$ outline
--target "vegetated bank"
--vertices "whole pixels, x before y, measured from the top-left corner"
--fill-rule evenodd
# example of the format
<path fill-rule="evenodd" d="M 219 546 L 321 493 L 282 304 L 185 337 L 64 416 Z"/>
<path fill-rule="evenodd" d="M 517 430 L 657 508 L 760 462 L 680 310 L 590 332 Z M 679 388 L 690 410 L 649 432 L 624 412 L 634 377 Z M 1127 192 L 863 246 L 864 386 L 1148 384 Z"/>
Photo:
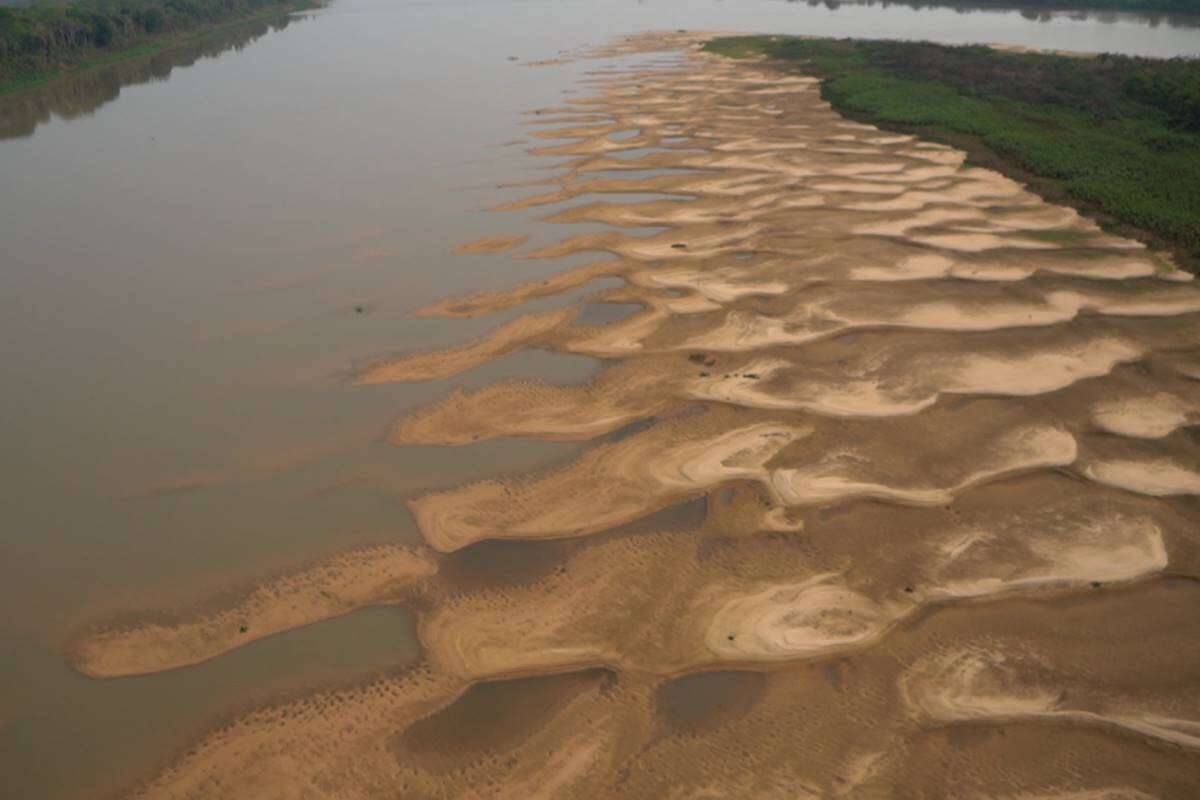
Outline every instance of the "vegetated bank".
<path fill-rule="evenodd" d="M 316 0 L 76 0 L 72 2 L 40 2 L 20 7 L 0 7 L 0 95 L 34 85 L 67 71 L 83 69 L 119 59 L 149 54 L 184 39 L 191 38 L 234 23 L 274 16 L 317 5 Z"/>
<path fill-rule="evenodd" d="M 1015 10 L 1030 18 L 1037 18 L 1058 13 L 1093 12 L 1128 12 L 1137 14 L 1194 17 L 1200 14 L 1200 0 L 805 0 L 808 6 L 873 5 L 901 5 L 917 9 L 932 8 L 952 8 L 966 12 L 982 10 Z"/>
<path fill-rule="evenodd" d="M 67 72 L 37 85 L 37 90 L 0 92 L 0 140 L 31 136 L 39 126 L 56 116 L 68 119 L 90 114 L 118 97 L 126 86 L 165 80 L 175 68 L 189 66 L 202 59 L 214 57 L 228 50 L 246 46 L 269 33 L 286 28 L 301 17 L 285 13 L 270 13 L 206 29 L 202 32 L 172 39 L 169 46 L 156 46 L 149 54 L 128 57 L 129 51 L 123 51 L 100 67 Z"/>
<path fill-rule="evenodd" d="M 706 51 L 731 57 L 767 56 L 782 68 L 821 77 L 823 96 L 848 117 L 954 145 L 967 151 L 972 162 L 1020 179 L 1044 197 L 1080 208 L 1109 229 L 1173 251 L 1179 263 L 1195 272 L 1200 264 L 1200 59 L 1163 60 L 1111 55 L 1084 57 L 998 50 L 984 46 L 945 46 L 922 42 L 810 39 L 772 36 L 720 37 L 705 44 Z"/>

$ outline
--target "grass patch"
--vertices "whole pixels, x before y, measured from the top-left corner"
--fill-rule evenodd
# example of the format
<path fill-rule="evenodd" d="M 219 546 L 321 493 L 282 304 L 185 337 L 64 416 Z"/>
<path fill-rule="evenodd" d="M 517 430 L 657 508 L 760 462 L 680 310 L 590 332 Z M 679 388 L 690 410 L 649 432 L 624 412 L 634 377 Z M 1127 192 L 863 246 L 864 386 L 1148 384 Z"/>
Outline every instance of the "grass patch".
<path fill-rule="evenodd" d="M 980 46 L 951 47 L 927 43 L 755 36 L 717 38 L 704 45 L 708 52 L 735 58 L 768 57 L 780 67 L 821 77 L 823 96 L 848 117 L 967 149 L 973 163 L 993 168 L 1024 182 L 1053 201 L 1070 204 L 1095 217 L 1109 229 L 1173 251 L 1180 262 L 1195 271 L 1200 262 L 1200 61 L 1192 59 L 1161 60 L 1108 55 L 1085 58 L 1047 54 L 1003 52 Z"/>

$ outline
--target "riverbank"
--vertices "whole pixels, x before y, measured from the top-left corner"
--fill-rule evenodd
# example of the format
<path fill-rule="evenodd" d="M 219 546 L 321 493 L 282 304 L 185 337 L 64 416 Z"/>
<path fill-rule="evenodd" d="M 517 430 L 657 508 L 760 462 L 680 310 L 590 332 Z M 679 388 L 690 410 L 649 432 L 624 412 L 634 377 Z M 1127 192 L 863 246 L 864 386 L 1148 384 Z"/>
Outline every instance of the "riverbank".
<path fill-rule="evenodd" d="M 148 56 L 166 49 L 203 38 L 241 24 L 277 18 L 291 12 L 317 7 L 317 0 L 192 0 L 186 4 L 139 0 L 115 8 L 98 0 L 83 0 L 71 3 L 40 4 L 16 8 L 0 7 L 0 96 L 36 87 L 65 74 L 78 73 L 120 61 Z"/>
<path fill-rule="evenodd" d="M 964 3 L 957 0 L 899 0 L 890 0 L 891 3 L 919 9 L 934 6 L 955 9 L 965 13 L 983 10 L 1016 10 L 1027 16 L 1036 16 L 1066 13 L 1125 13 L 1179 15 L 1200 15 L 1200 3 L 1195 0 L 970 0 Z M 874 5 L 874 0 L 857 0 L 859 4 Z"/>
<path fill-rule="evenodd" d="M 967 151 L 971 161 L 1019 180 L 1047 199 L 1076 207 L 1112 231 L 1173 252 L 1179 262 L 1194 272 L 1200 264 L 1200 60 L 1178 59 L 1163 60 L 1107 55 L 1085 58 L 1044 53 L 1001 51 L 985 46 L 952 47 L 923 42 L 811 39 L 771 36 L 720 37 L 705 44 L 707 52 L 738 58 L 764 56 L 787 71 L 819 76 L 824 96 L 838 111 L 854 119 L 939 141 Z"/>

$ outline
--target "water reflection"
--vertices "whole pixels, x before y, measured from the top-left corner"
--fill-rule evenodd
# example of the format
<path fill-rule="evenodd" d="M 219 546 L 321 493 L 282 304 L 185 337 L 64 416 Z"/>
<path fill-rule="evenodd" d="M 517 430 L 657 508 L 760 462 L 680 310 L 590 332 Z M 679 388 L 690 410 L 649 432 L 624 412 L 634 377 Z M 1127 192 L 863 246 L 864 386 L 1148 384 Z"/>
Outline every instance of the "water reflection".
<path fill-rule="evenodd" d="M 119 96 L 123 87 L 166 80 L 176 67 L 187 67 L 204 58 L 211 58 L 230 50 L 240 50 L 269 33 L 280 30 L 306 15 L 282 15 L 276 19 L 254 21 L 232 26 L 144 57 L 127 60 L 56 79 L 36 89 L 0 98 L 0 139 L 21 138 L 31 136 L 39 125 L 46 123 L 54 116 L 71 119 L 92 114 L 99 108 Z"/>
<path fill-rule="evenodd" d="M 917 10 L 950 9 L 963 14 L 979 12 L 1016 12 L 1026 20 L 1043 23 L 1066 19 L 1075 22 L 1095 21 L 1104 24 L 1141 24 L 1154 29 L 1163 25 L 1174 28 L 1200 28 L 1200 15 L 1155 11 L 1129 11 L 1112 8 L 1102 9 L 1083 9 L 1060 6 L 1029 5 L 1018 0 L 1000 0 L 964 3 L 951 0 L 784 0 L 790 4 L 802 4 L 810 8 L 823 8 L 834 11 L 846 6 L 858 6 L 883 9 L 901 7 Z"/>
<path fill-rule="evenodd" d="M 68 119 L 89 115 L 119 96 L 123 86 L 166 80 L 175 67 L 187 67 L 204 58 L 211 58 L 229 50 L 240 50 L 268 33 L 279 30 L 308 15 L 285 16 L 270 20 L 262 20 L 233 26 L 145 57 L 120 62 L 57 79 L 35 90 L 0 98 L 0 139 L 25 138 L 53 116 Z M 1112 10 L 1068 10 L 1029 6 L 1020 2 L 1004 0 L 964 3 L 947 0 L 784 0 L 789 4 L 836 11 L 843 8 L 865 8 L 876 9 L 905 8 L 917 11 L 949 9 L 961 14 L 981 12 L 1016 12 L 1025 20 L 1042 23 L 1067 20 L 1076 23 L 1095 22 L 1106 25 L 1123 24 L 1149 27 L 1200 28 L 1200 15 L 1131 12 Z M 0 5 L 18 4 L 23 0 L 0 0 Z M 868 35 L 890 35 L 880 32 Z"/>

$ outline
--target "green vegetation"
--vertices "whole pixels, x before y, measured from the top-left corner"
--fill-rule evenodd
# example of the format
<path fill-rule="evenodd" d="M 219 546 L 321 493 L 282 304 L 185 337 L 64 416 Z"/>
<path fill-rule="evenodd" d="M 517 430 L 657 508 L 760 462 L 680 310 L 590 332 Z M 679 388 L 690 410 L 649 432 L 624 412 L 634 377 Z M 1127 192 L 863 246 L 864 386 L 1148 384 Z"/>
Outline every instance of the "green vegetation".
<path fill-rule="evenodd" d="M 1109 55 L 1083 57 L 998 51 L 982 46 L 953 47 L 917 42 L 806 39 L 761 36 L 719 38 L 706 44 L 707 51 L 732 57 L 767 56 L 781 67 L 821 77 L 823 96 L 848 117 L 955 145 L 968 151 L 972 161 L 1023 180 L 1042 195 L 1080 208 L 1113 230 L 1174 251 L 1179 260 L 1194 270 L 1200 262 L 1200 59 L 1159 60 Z"/>
<path fill-rule="evenodd" d="M 312 5 L 308 0 L 77 0 L 73 2 L 43 2 L 21 7 L 0 7 L 0 93 L 26 87 L 64 71 L 90 67 L 117 59 L 141 55 L 156 51 L 182 38 L 211 30 L 226 23 L 258 18 Z"/>
<path fill-rule="evenodd" d="M 882 5 L 895 4 L 918 8 L 950 7 L 965 11 L 985 9 L 1017 10 L 1032 18 L 1059 11 L 1117 11 L 1150 14 L 1183 15 L 1200 15 L 1200 0 L 844 0 L 848 4 Z M 810 6 L 826 5 L 835 7 L 841 5 L 843 0 L 807 0 L 806 4 Z"/>

